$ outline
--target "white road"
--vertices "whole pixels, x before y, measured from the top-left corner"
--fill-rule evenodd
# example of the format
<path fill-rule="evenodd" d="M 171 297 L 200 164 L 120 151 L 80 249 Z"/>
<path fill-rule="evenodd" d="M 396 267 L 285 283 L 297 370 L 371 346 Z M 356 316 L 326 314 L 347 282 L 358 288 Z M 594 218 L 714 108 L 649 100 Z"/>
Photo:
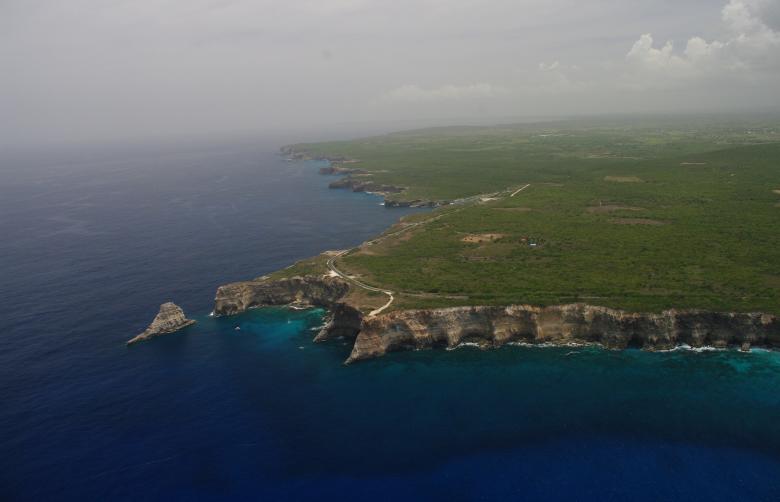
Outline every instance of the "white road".
<path fill-rule="evenodd" d="M 510 197 L 513 197 L 530 186 L 530 184 L 526 184 L 526 185 L 520 188 L 510 195 Z"/>
<path fill-rule="evenodd" d="M 394 300 L 394 292 L 370 286 L 349 276 L 338 269 L 335 265 L 335 260 L 340 257 L 346 254 L 350 250 L 345 250 L 337 253 L 327 260 L 326 264 L 329 270 L 337 275 L 341 278 L 361 288 L 369 291 L 378 292 L 385 294 L 389 297 L 388 302 L 379 308 L 372 311 L 368 314 L 368 317 L 374 317 L 390 307 Z M 435 221 L 449 214 L 461 211 L 465 206 L 455 210 L 439 215 L 429 219 L 411 224 L 395 232 L 390 233 L 373 240 L 366 242 L 366 245 L 372 245 L 421 225 Z M 463 203 L 471 202 L 477 200 L 483 196 L 474 196 L 460 201 Z M 531 185 L 527 184 L 511 194 L 510 197 L 513 197 Z M 493 196 L 498 194 L 488 194 Z"/>

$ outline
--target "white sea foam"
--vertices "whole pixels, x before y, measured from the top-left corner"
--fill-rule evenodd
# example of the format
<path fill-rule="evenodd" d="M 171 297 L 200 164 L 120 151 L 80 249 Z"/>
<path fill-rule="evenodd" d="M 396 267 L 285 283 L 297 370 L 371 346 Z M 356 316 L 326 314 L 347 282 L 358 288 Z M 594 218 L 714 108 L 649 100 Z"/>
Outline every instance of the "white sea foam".
<path fill-rule="evenodd" d="M 530 348 L 560 348 L 564 347 L 569 348 L 581 348 L 586 347 L 595 346 L 596 344 L 570 342 L 563 344 L 554 343 L 548 342 L 539 343 L 519 342 L 508 342 L 507 345 L 514 346 Z"/>
<path fill-rule="evenodd" d="M 449 351 L 454 350 L 456 350 L 460 348 L 468 347 L 475 348 L 482 348 L 482 345 L 478 343 L 474 342 L 464 342 L 459 344 L 452 347 L 448 347 L 445 349 Z"/>
<path fill-rule="evenodd" d="M 711 346 L 693 347 L 687 344 L 681 344 L 670 349 L 657 350 L 654 352 L 666 353 L 670 352 L 683 351 L 687 351 L 699 353 L 708 352 L 717 352 L 721 351 L 732 350 L 727 348 L 720 348 Z"/>

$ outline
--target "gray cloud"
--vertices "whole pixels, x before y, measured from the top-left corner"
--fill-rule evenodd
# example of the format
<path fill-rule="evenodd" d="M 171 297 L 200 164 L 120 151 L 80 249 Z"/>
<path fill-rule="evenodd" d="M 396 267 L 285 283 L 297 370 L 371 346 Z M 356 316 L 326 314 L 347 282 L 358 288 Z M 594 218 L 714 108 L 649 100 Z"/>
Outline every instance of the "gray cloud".
<path fill-rule="evenodd" d="M 234 131 L 265 131 L 306 126 L 327 128 L 331 123 L 425 119 L 430 121 L 485 120 L 491 117 L 639 111 L 758 108 L 778 101 L 780 84 L 778 45 L 779 0 L 601 0 L 586 3 L 573 0 L 284 0 L 68 0 L 3 0 L 0 4 L 0 142 L 11 145 L 47 141 L 97 140 L 180 134 L 219 134 Z"/>

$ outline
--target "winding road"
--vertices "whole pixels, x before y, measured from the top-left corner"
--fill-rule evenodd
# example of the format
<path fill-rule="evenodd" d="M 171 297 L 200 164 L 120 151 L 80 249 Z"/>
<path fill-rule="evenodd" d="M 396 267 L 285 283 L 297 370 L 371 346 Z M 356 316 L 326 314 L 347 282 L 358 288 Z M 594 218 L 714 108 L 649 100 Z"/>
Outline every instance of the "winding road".
<path fill-rule="evenodd" d="M 352 250 L 343 250 L 335 254 L 328 259 L 326 263 L 328 270 L 335 274 L 346 281 L 368 291 L 377 292 L 388 295 L 389 298 L 386 304 L 370 312 L 367 317 L 376 316 L 391 306 L 394 300 L 394 292 L 392 291 L 370 286 L 348 275 L 337 268 L 334 261 Z M 455 202 L 464 206 L 428 219 L 410 224 L 401 229 L 366 242 L 364 245 L 369 246 L 376 244 L 386 239 L 400 234 L 406 232 L 411 229 L 437 220 L 443 217 L 460 211 L 466 208 L 468 203 L 481 199 L 484 195 L 476 195 Z M 511 194 L 510 197 L 513 197 L 531 185 L 527 184 Z M 487 196 L 494 196 L 502 192 L 498 192 Z"/>

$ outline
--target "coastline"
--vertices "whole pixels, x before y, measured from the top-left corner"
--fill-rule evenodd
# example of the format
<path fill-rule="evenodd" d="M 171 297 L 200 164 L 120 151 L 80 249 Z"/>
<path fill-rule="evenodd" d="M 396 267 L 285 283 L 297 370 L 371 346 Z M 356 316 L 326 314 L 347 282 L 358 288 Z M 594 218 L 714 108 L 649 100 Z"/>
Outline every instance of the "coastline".
<path fill-rule="evenodd" d="M 400 196 L 409 188 L 407 187 L 376 183 L 370 179 L 371 172 L 358 168 L 345 167 L 345 164 L 358 164 L 360 160 L 337 156 L 331 157 L 322 155 L 314 156 L 309 151 L 296 149 L 295 145 L 288 145 L 280 148 L 280 153 L 286 156 L 288 161 L 327 161 L 331 164 L 318 170 L 320 175 L 340 175 L 344 177 L 329 183 L 328 187 L 332 189 L 345 189 L 354 192 L 363 192 L 383 196 L 385 207 L 433 208 L 450 204 L 449 200 L 408 199 Z"/>
<path fill-rule="evenodd" d="M 780 347 L 780 320 L 775 315 L 759 312 L 717 312 L 693 309 L 681 310 L 669 309 L 659 313 L 635 312 L 582 303 L 551 305 L 460 306 L 443 308 L 387 310 L 393 302 L 393 292 L 381 287 L 368 286 L 335 268 L 334 260 L 351 250 L 325 253 L 313 259 L 319 266 L 305 274 L 282 277 L 272 274 L 253 280 L 219 286 L 215 299 L 214 315 L 233 315 L 255 307 L 276 305 L 321 307 L 328 310 L 328 321 L 314 338 L 315 343 L 337 338 L 353 340 L 352 352 L 344 364 L 382 356 L 392 351 L 477 346 L 484 349 L 516 344 L 539 346 L 597 345 L 610 349 L 640 348 L 647 351 L 695 350 L 734 348 L 749 352 L 753 347 L 771 349 Z M 290 160 L 326 160 L 332 164 L 319 170 L 324 175 L 338 174 L 346 176 L 328 188 L 348 188 L 355 192 L 371 192 L 385 197 L 386 207 L 408 207 L 413 204 L 435 207 L 452 203 L 448 201 L 397 201 L 388 205 L 388 195 L 403 193 L 403 187 L 373 185 L 370 181 L 353 179 L 352 175 L 367 176 L 364 170 L 343 166 L 360 163 L 357 159 L 313 157 L 307 152 L 288 146 L 280 150 Z M 360 288 L 389 296 L 380 305 L 368 303 L 354 291 Z M 378 237 L 359 246 L 370 245 L 382 239 Z M 285 269 L 295 273 L 295 264 Z"/>
<path fill-rule="evenodd" d="M 349 301 L 350 284 L 339 277 L 308 276 L 277 280 L 266 278 L 225 285 L 218 289 L 215 301 L 215 315 L 233 315 L 255 307 L 292 304 L 326 308 L 329 312 L 328 321 L 313 339 L 318 342 L 339 338 L 352 341 L 353 347 L 345 364 L 378 357 L 395 351 L 443 348 L 451 349 L 467 344 L 489 349 L 514 344 L 543 346 L 598 345 L 608 349 L 638 348 L 649 351 L 666 351 L 689 347 L 694 350 L 709 347 L 717 349 L 737 348 L 746 352 L 755 347 L 771 349 L 780 347 L 780 319 L 773 315 L 764 313 L 712 312 L 701 310 L 667 310 L 660 313 L 638 313 L 580 303 L 564 305 L 538 306 L 527 305 L 455 307 L 435 309 L 398 310 L 387 313 L 365 312 L 365 307 Z"/>

